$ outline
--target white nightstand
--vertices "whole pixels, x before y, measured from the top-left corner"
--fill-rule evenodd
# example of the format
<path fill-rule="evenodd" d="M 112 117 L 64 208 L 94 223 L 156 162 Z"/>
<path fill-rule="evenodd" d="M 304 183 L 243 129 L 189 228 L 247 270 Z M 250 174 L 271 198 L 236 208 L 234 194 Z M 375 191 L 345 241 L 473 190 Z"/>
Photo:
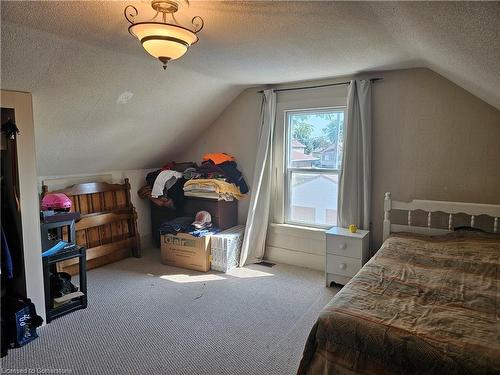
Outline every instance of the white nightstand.
<path fill-rule="evenodd" d="M 326 232 L 326 266 L 325 270 L 326 286 L 330 286 L 331 282 L 344 285 L 359 271 L 368 259 L 369 243 L 369 231 L 359 230 L 355 233 L 351 233 L 348 229 L 338 227 L 334 227 Z"/>

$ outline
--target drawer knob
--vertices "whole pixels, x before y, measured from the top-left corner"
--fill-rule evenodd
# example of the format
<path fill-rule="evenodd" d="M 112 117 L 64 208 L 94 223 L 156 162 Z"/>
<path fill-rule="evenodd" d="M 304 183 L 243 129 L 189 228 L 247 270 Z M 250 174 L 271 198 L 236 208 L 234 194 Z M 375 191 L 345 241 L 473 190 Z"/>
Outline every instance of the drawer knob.
<path fill-rule="evenodd" d="M 347 246 L 346 245 L 345 243 L 341 243 L 340 245 L 339 243 L 339 249 L 341 250 L 345 250 Z"/>
<path fill-rule="evenodd" d="M 345 270 L 347 266 L 345 263 L 340 263 L 339 266 L 340 269 Z"/>

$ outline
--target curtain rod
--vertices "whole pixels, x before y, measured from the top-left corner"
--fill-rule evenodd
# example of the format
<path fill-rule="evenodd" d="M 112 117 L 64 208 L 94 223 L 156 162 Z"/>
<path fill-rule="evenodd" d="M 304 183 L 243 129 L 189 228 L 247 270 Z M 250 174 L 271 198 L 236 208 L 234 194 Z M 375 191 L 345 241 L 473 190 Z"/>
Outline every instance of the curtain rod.
<path fill-rule="evenodd" d="M 274 92 L 292 91 L 299 90 L 312 89 L 319 88 L 335 86 L 344 85 L 349 85 L 351 81 L 345 81 L 347 82 L 334 83 L 326 84 L 311 86 L 297 87 L 287 88 L 277 89 L 273 89 Z M 383 80 L 383 78 L 371 78 L 370 81 L 373 82 L 381 80 Z M 264 91 L 265 90 L 261 90 L 257 92 L 259 93 L 263 93 Z"/>

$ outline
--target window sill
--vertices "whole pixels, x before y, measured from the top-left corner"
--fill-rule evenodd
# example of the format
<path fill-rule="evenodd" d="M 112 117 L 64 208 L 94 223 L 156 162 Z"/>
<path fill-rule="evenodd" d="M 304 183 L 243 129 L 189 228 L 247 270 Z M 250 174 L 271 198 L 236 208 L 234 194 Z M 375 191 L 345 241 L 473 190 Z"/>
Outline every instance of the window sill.
<path fill-rule="evenodd" d="M 270 222 L 270 226 L 275 228 L 292 229 L 309 231 L 314 232 L 320 232 L 324 233 L 331 228 L 320 228 L 314 227 L 304 226 L 293 224 L 292 224 L 271 223 Z"/>
<path fill-rule="evenodd" d="M 271 223 L 269 226 L 269 231 L 274 234 L 277 235 L 289 237 L 297 237 L 305 239 L 316 240 L 324 240 L 326 237 L 325 233 L 327 229 L 302 226 L 297 225 L 285 224 Z"/>
<path fill-rule="evenodd" d="M 326 241 L 326 229 L 318 228 L 314 228 L 297 225 L 272 223 L 269 226 L 268 232 L 270 237 L 268 238 L 275 239 L 268 243 L 272 245 L 274 240 L 279 239 L 281 240 L 286 239 L 297 238 L 299 244 L 302 240 L 311 241 Z M 322 244 L 320 247 L 322 248 Z"/>

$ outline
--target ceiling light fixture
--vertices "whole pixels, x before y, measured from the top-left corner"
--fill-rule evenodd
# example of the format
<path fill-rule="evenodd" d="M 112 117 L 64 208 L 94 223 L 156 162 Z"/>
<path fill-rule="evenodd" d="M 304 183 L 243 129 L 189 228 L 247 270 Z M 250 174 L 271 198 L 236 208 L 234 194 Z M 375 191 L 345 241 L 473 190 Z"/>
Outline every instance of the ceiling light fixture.
<path fill-rule="evenodd" d="M 130 34 L 136 37 L 141 43 L 143 47 L 149 54 L 158 59 L 163 63 L 163 68 L 166 69 L 168 61 L 182 57 L 187 51 L 189 47 L 198 41 L 197 33 L 202 30 L 204 23 L 202 17 L 196 16 L 191 20 L 194 30 L 179 25 L 173 14 L 178 11 L 180 6 L 180 0 L 153 0 L 150 5 L 156 12 L 153 18 L 145 22 L 135 22 L 135 18 L 138 14 L 137 8 L 131 5 L 126 6 L 124 10 L 124 16 L 131 25 L 128 29 Z M 174 23 L 167 23 L 167 17 L 170 14 Z M 161 14 L 162 19 L 160 23 L 154 20 Z"/>

